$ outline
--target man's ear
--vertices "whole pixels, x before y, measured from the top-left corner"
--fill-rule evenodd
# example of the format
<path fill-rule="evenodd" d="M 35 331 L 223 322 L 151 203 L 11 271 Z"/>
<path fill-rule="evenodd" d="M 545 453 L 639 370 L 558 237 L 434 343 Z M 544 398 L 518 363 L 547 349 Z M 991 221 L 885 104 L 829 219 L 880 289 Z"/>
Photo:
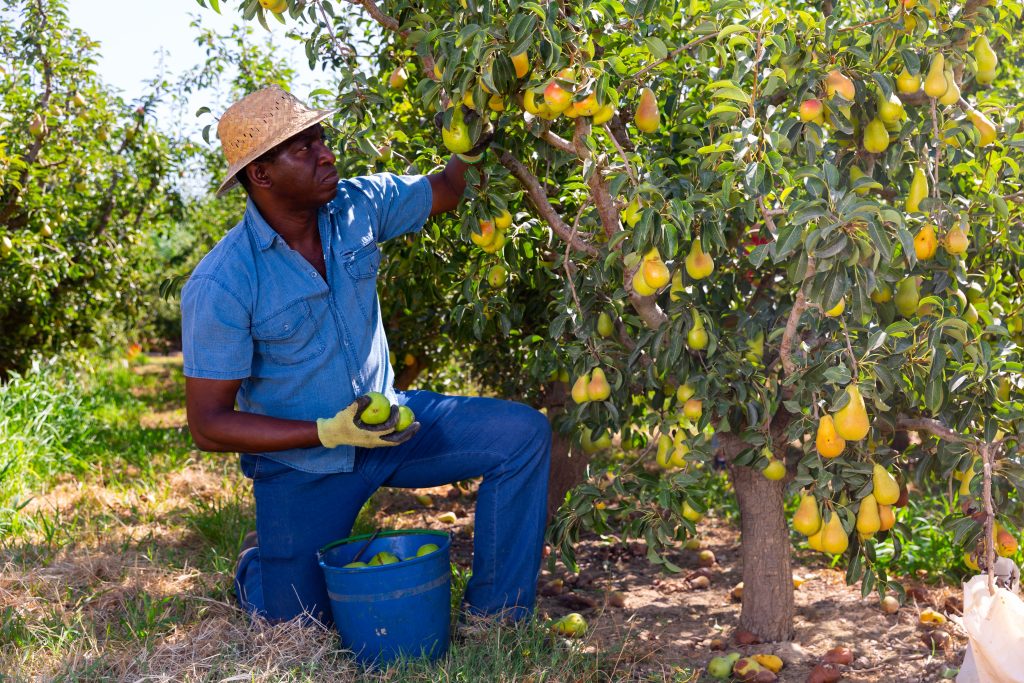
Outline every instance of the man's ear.
<path fill-rule="evenodd" d="M 252 186 L 263 188 L 265 189 L 270 187 L 272 183 L 265 163 L 260 161 L 254 161 L 245 168 L 245 172 Z"/>

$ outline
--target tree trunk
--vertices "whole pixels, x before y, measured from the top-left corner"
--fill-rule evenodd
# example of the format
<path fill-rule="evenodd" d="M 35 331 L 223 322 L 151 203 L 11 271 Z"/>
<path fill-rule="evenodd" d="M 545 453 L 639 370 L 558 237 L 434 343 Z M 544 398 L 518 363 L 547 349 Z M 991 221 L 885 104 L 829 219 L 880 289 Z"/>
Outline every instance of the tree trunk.
<path fill-rule="evenodd" d="M 739 627 L 750 631 L 764 642 L 790 640 L 793 632 L 794 594 L 790 556 L 789 531 L 784 512 L 784 481 L 770 481 L 751 467 L 731 466 L 730 471 L 741 514 L 741 551 L 743 590 L 742 606 Z"/>
<path fill-rule="evenodd" d="M 552 428 L 551 464 L 548 485 L 548 521 L 552 517 L 562 503 L 567 492 L 583 480 L 589 459 L 581 450 L 573 453 L 570 447 L 571 439 L 554 429 L 555 419 L 564 412 L 564 405 L 568 394 L 566 384 L 559 382 L 553 382 L 544 402 L 547 409 L 547 415 Z"/>

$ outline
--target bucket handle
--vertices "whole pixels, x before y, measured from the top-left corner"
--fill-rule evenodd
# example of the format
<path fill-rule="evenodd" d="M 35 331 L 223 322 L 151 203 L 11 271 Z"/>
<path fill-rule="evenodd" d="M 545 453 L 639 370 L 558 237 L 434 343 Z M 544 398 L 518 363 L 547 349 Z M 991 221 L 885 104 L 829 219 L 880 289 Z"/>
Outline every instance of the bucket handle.
<path fill-rule="evenodd" d="M 378 527 L 371 535 L 364 545 L 359 550 L 351 561 L 352 562 L 357 562 L 362 555 L 381 532 L 381 528 Z"/>

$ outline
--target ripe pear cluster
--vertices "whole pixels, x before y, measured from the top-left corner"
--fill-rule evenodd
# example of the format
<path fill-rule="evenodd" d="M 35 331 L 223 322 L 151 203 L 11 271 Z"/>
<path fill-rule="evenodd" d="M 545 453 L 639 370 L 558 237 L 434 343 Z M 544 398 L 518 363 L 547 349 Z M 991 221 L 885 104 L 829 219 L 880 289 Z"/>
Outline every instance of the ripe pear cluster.
<path fill-rule="evenodd" d="M 602 367 L 597 367 L 592 372 L 581 375 L 574 384 L 571 391 L 572 398 L 578 405 L 591 401 L 602 401 L 610 398 L 611 390 Z"/>
<path fill-rule="evenodd" d="M 507 210 L 503 210 L 498 216 L 490 220 L 483 220 L 479 222 L 479 233 L 473 231 L 470 236 L 471 241 L 487 253 L 495 253 L 501 250 L 507 240 L 507 229 L 511 226 L 512 216 Z"/>
<path fill-rule="evenodd" d="M 648 296 L 656 294 L 658 290 L 670 283 L 671 273 L 661 257 L 657 248 L 651 248 L 642 258 L 632 280 L 633 289 L 642 296 Z"/>

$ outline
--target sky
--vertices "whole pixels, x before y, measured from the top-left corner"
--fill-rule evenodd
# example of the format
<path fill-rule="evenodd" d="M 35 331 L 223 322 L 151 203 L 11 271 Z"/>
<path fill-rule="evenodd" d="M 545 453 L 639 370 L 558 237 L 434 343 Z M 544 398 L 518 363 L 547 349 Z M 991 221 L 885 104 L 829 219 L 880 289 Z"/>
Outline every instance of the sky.
<path fill-rule="evenodd" d="M 201 17 L 205 26 L 226 34 L 234 23 L 243 23 L 234 0 L 220 0 L 221 15 L 208 8 L 200 7 L 196 0 L 115 0 L 117 8 L 112 12 L 110 0 L 67 0 L 70 23 L 101 43 L 97 70 L 104 82 L 118 90 L 127 101 L 140 97 L 145 91 L 143 83 L 163 71 L 177 75 L 204 61 L 204 50 L 194 43 L 195 31 L 189 25 L 195 16 Z M 276 21 L 268 21 L 274 41 L 301 77 L 295 87 L 298 96 L 311 89 L 314 79 L 299 45 L 284 38 L 287 28 Z M 258 36 L 266 33 L 257 21 L 252 24 Z"/>

